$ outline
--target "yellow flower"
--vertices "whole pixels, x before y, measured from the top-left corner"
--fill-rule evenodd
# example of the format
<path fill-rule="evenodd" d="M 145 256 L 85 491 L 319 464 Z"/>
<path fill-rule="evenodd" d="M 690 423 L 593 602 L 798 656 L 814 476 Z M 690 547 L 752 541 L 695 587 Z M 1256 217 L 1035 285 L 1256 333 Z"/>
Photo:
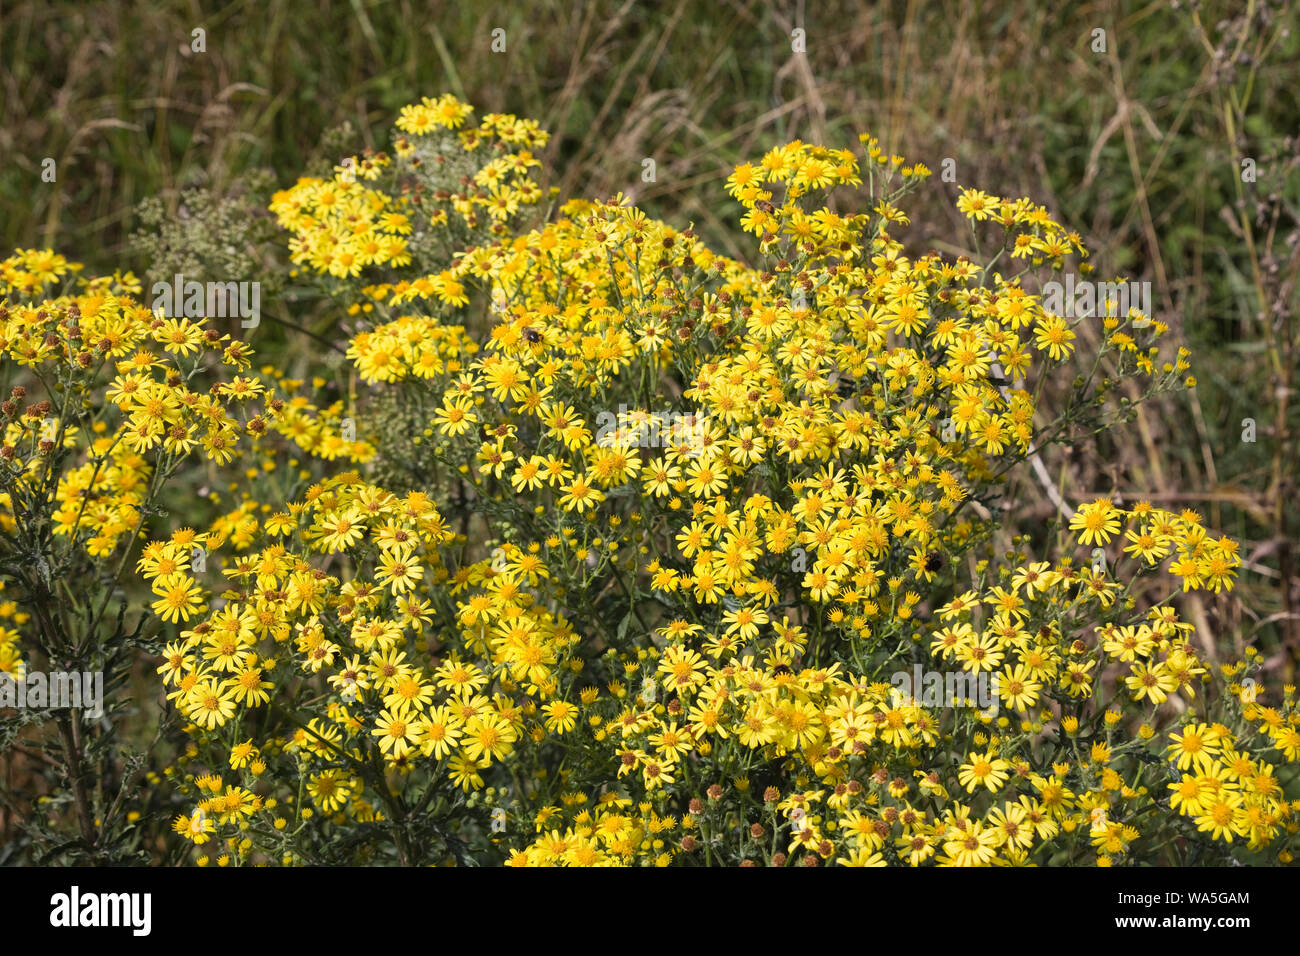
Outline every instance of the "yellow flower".
<path fill-rule="evenodd" d="M 554 701 L 543 705 L 542 709 L 546 716 L 546 728 L 552 732 L 561 735 L 572 730 L 576 724 L 578 709 L 575 705 L 564 701 Z"/>
<path fill-rule="evenodd" d="M 958 779 L 968 792 L 973 792 L 978 786 L 983 786 L 992 792 L 997 792 L 1009 777 L 1010 762 L 997 756 L 991 752 L 981 753 L 974 752 L 969 755 L 967 762 L 959 768 Z"/>
<path fill-rule="evenodd" d="M 1120 529 L 1119 512 L 1109 499 L 1099 498 L 1080 508 L 1070 519 L 1070 530 L 1080 531 L 1079 540 L 1083 545 L 1106 544 Z"/>

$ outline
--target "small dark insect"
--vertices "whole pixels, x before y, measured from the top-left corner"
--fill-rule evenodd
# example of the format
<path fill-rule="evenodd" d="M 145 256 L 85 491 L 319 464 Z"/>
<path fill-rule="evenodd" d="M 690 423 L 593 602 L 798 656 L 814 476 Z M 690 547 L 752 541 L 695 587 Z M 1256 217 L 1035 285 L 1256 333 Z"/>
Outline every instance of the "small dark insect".
<path fill-rule="evenodd" d="M 924 567 L 927 572 L 931 573 L 935 573 L 942 569 L 944 561 L 942 555 L 936 551 L 929 551 L 925 557 L 924 562 Z"/>
<path fill-rule="evenodd" d="M 526 328 L 524 331 L 524 338 L 529 342 L 535 344 L 541 341 L 542 336 L 538 331 L 532 328 Z"/>
<path fill-rule="evenodd" d="M 773 668 L 773 674 L 788 674 L 792 673 L 791 668 L 785 664 L 779 664 Z"/>

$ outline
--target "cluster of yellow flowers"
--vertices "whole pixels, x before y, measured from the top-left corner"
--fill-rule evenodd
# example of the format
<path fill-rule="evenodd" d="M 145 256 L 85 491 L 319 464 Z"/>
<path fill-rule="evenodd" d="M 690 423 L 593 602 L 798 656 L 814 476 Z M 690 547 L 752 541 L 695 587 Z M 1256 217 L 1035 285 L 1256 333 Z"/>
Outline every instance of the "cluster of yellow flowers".
<path fill-rule="evenodd" d="M 1140 861 L 1159 848 L 1241 843 L 1287 862 L 1300 822 L 1268 759 L 1298 760 L 1295 688 L 1268 711 L 1215 681 L 1173 605 L 1164 571 L 1190 589 L 1230 589 L 1240 562 L 1233 541 L 1210 536 L 1196 514 L 1093 500 L 1069 521 L 1079 553 L 1032 561 L 1027 538 L 1000 564 L 990 560 L 1005 476 L 1043 437 L 1040 385 L 1072 358 L 1077 322 L 1048 310 L 1031 279 L 1085 251 L 1041 206 L 966 189 L 957 204 L 976 234 L 994 233 L 988 261 L 905 253 L 901 199 L 929 175 L 864 137 L 865 156 L 796 142 L 774 149 L 727 180 L 762 259 L 753 267 L 713 254 L 691 228 L 678 230 L 623 202 L 572 200 L 533 230 L 459 234 L 437 273 L 387 276 L 357 292 L 350 314 L 366 317 L 347 354 L 375 395 L 396 394 L 421 424 L 415 434 L 372 444 L 375 462 L 404 469 L 404 497 L 353 474 L 333 478 L 258 525 L 249 508 L 197 539 L 186 532 L 150 546 L 140 569 L 163 596 L 157 611 L 187 624 L 160 669 L 195 741 L 173 773 L 198 803 L 175 827 L 202 847 L 200 861 L 331 861 L 361 824 L 390 834 L 399 859 L 506 861 L 516 864 L 817 863 L 947 865 Z M 413 195 L 339 181 L 304 182 L 275 202 L 298 262 L 337 276 L 336 248 L 416 215 Z M 493 117 L 455 136 L 466 155 L 490 141 L 498 154 L 441 198 L 465 225 L 504 188 L 524 191 L 539 130 L 513 117 Z M 1161 324 L 1132 313 L 1107 319 L 1097 365 L 1153 394 L 1185 379 L 1187 352 L 1160 362 Z M 399 120 L 398 161 L 465 163 L 442 142 L 470 110 L 446 96 L 406 108 Z M 232 544 L 221 607 L 211 610 L 184 556 L 197 540 Z M 904 675 L 960 676 L 966 691 L 934 701 Z M 840 215 L 815 198 L 833 189 L 865 192 L 867 212 Z M 1081 392 L 1070 412 L 1104 424 L 1102 396 Z M 496 316 L 489 330 L 452 320 L 470 301 Z M 322 216 L 319 191 L 348 203 Z M 360 176 L 378 183 L 386 163 L 376 159 Z M 1074 419 L 1057 418 L 1047 433 L 1067 435 Z"/>
<path fill-rule="evenodd" d="M 427 378 L 461 371 L 464 362 L 478 351 L 477 344 L 466 337 L 464 327 L 444 325 L 431 318 L 419 316 L 405 316 L 356 335 L 349 344 L 348 357 L 354 360 L 361 376 L 366 383 L 393 382 L 410 377 Z"/>
<path fill-rule="evenodd" d="M 13 294 L 33 296 L 46 286 L 52 284 L 68 274 L 80 271 L 80 264 L 72 263 L 52 250 L 16 250 L 14 254 L 0 261 L 0 293 L 7 297 Z"/>
<path fill-rule="evenodd" d="M 292 262 L 305 264 L 317 271 L 341 278 L 358 276 L 365 267 L 388 264 L 400 266 L 411 262 L 406 238 L 414 229 L 411 220 L 390 197 L 356 179 L 357 174 L 366 179 L 382 170 L 390 161 L 385 157 L 374 157 L 361 166 L 357 173 L 339 172 L 329 181 L 303 177 L 293 189 L 276 193 L 271 206 L 281 225 L 293 230 L 295 235 L 291 242 Z"/>
<path fill-rule="evenodd" d="M 276 432 L 288 438 L 305 453 L 326 461 L 341 459 L 354 463 L 363 463 L 374 457 L 375 449 L 371 443 L 355 435 L 355 419 L 349 427 L 349 403 L 340 399 L 326 406 L 316 405 L 303 391 L 304 381 L 279 377 L 274 366 L 265 366 L 260 370 L 264 376 L 275 381 L 279 394 L 284 396 L 273 426 Z M 324 378 L 315 378 L 311 384 L 318 391 L 327 383 Z"/>
<path fill-rule="evenodd" d="M 249 713 L 314 676 L 330 688 L 317 716 L 292 721 L 284 732 L 230 748 L 230 769 L 258 777 L 270 761 L 288 761 L 306 781 L 312 801 L 325 813 L 376 815 L 363 797 L 367 785 L 387 797 L 387 786 L 368 778 L 371 769 L 359 745 L 370 740 L 391 770 L 408 775 L 425 760 L 446 764 L 445 777 L 464 790 L 484 787 L 481 772 L 509 756 L 534 705 L 509 696 L 512 691 L 545 697 L 554 693 L 556 659 L 578 640 L 564 617 L 535 610 L 522 589 L 538 565 L 521 555 L 510 570 L 493 576 L 485 561 L 464 568 L 451 576 L 437 549 L 454 538 L 426 496 L 415 492 L 401 499 L 349 473 L 310 488 L 306 499 L 265 520 L 262 534 L 282 541 L 237 560 L 223 571 L 233 585 L 220 595 L 221 606 L 166 647 L 160 673 L 170 689 L 168 697 L 199 732 L 249 725 Z M 207 595 L 190 570 L 188 557 L 197 542 L 193 533 L 181 532 L 146 548 L 139 570 L 165 598 L 154 609 L 163 617 L 187 621 L 207 607 Z M 493 663 L 490 670 L 452 653 L 430 668 L 419 664 L 446 635 L 430 638 L 426 626 L 449 617 L 448 594 L 480 584 L 498 601 L 473 598 L 456 611 L 466 652 Z M 201 843 L 218 820 L 209 800 L 177 823 L 178 831 Z M 312 555 L 335 565 L 342 556 L 353 569 L 372 569 L 342 578 L 311 564 Z M 258 802 L 249 811 L 276 812 L 276 802 Z M 545 707 L 553 718 L 567 706 L 558 701 Z"/>
<path fill-rule="evenodd" d="M 0 363 L 5 391 L 0 403 L 0 529 L 21 561 L 19 579 L 29 600 L 47 601 L 62 589 L 76 588 L 83 556 L 120 575 L 128 552 L 152 515 L 160 515 L 167 485 L 192 459 L 201 458 L 212 468 L 230 464 L 238 454 L 277 433 L 295 440 L 303 450 L 330 457 L 329 421 L 337 424 L 342 405 L 319 411 L 305 398 L 277 399 L 257 377 L 249 375 L 251 348 L 197 319 L 161 316 L 142 303 L 140 281 L 130 273 L 83 279 L 81 266 L 49 251 L 28 250 L 4 260 L 0 288 Z M 0 669 L 13 673 L 21 666 L 24 642 L 7 636 L 0 651 Z M 180 593 L 158 593 L 163 617 L 174 621 Z M 363 459 L 370 451 L 363 442 L 346 442 L 337 453 Z M 11 601 L 0 604 L 0 619 L 23 623 Z M 38 548 L 42 559 L 33 563 L 31 548 Z M 231 377 L 214 375 L 224 365 Z"/>
<path fill-rule="evenodd" d="M 439 254 L 447 256 L 451 248 L 462 248 L 467 236 L 506 236 L 508 223 L 522 208 L 539 203 L 543 192 L 531 174 L 540 164 L 532 151 L 545 145 L 549 136 L 532 121 L 505 114 L 489 114 L 475 127 L 459 130 L 473 110 L 450 95 L 405 107 L 396 124 L 395 157 L 378 152 L 344 159 L 329 178 L 301 177 L 292 188 L 275 193 L 270 206 L 282 226 L 290 231 L 291 261 L 339 279 L 354 278 L 370 267 L 398 268 L 412 264 L 412 243 L 425 233 L 450 233 L 452 246 L 439 246 Z M 404 280 L 395 287 L 379 286 L 372 290 L 399 302 L 436 294 L 456 304 L 463 304 L 457 284 L 442 271 L 414 281 Z M 417 263 L 424 259 L 415 248 Z"/>
<path fill-rule="evenodd" d="M 416 494 L 401 499 L 348 475 L 312 487 L 306 500 L 266 519 L 263 530 L 270 537 L 314 542 L 323 556 L 377 550 L 377 568 L 371 582 L 356 577 L 340 588 L 340 580 L 298 558 L 285 545 L 274 545 L 239 560 L 225 571 L 234 586 L 221 595 L 221 606 L 167 647 L 161 672 L 179 709 L 198 726 L 209 730 L 227 725 L 238 705 L 252 708 L 266 704 L 273 685 L 263 677 L 276 671 L 281 645 L 293 644 L 306 674 L 329 674 L 331 685 L 355 702 L 376 694 L 394 710 L 383 723 L 382 750 L 398 758 L 408 755 L 410 743 L 425 736 L 407 706 L 424 704 L 430 695 L 418 668 L 411 668 L 398 646 L 404 626 L 420 632 L 429 619 L 430 605 L 410 595 L 430 567 L 439 567 L 436 548 L 447 536 L 440 516 L 424 496 Z M 192 533 L 179 532 L 168 541 L 151 543 L 140 560 L 140 571 L 159 590 L 178 597 L 160 612 L 187 621 L 205 604 L 207 595 L 190 570 L 189 557 L 196 540 Z M 332 641 L 320 616 L 327 609 L 350 628 L 347 650 Z M 344 707 L 332 713 L 332 720 L 355 730 L 357 726 Z M 400 622 L 385 619 L 380 610 L 400 615 Z"/>
<path fill-rule="evenodd" d="M 1175 549 L 1178 555 L 1170 561 L 1167 570 L 1183 579 L 1183 591 L 1205 588 L 1215 592 L 1230 587 L 1240 564 L 1236 542 L 1226 537 L 1211 538 L 1194 511 L 1177 515 L 1143 502 L 1129 512 L 1133 526 L 1125 531 L 1123 553 L 1146 567 L 1155 566 Z M 1080 543 L 1100 545 L 1108 543 L 1120 530 L 1124 512 L 1107 499 L 1098 499 L 1080 508 L 1071 519 L 1070 528 L 1080 531 Z"/>
<path fill-rule="evenodd" d="M 162 319 L 135 300 L 139 287 L 131 276 L 86 281 L 80 293 L 0 308 L 0 360 L 10 362 L 38 384 L 60 383 L 45 399 L 30 402 L 27 386 L 15 385 L 0 408 L 6 425 L 0 452 L 0 525 L 9 530 L 36 511 L 33 501 L 54 490 L 53 532 L 76 541 L 94 556 L 105 556 L 142 527 L 141 509 L 158 461 L 168 470 L 197 447 L 216 465 L 230 461 L 243 432 L 258 434 L 267 427 L 264 416 L 233 417 L 227 408 L 254 398 L 262 391 L 255 381 L 237 377 L 208 394 L 191 391 L 185 383 L 209 351 L 217 351 L 228 366 L 247 367 L 246 347 L 187 319 Z M 65 472 L 64 453 L 75 457 Z"/>
<path fill-rule="evenodd" d="M 797 790 L 784 801 L 769 793 L 758 827 L 734 849 L 763 855 L 778 820 L 790 821 L 790 841 L 781 858 L 801 847 L 820 858 L 853 865 L 884 865 L 884 843 L 895 845 L 894 858 L 916 865 L 933 857 L 939 864 L 1024 864 L 1036 845 L 1085 829 L 1102 865 L 1114 864 L 1142 833 L 1129 823 L 1157 805 L 1159 774 L 1150 779 L 1154 755 L 1134 764 L 1126 781 L 1120 757 L 1156 734 L 1144 719 L 1134 742 L 1124 741 L 1116 728 L 1129 708 L 1118 702 L 1103 710 L 1104 736 L 1079 750 L 1080 715 L 1094 692 L 1097 666 L 1143 658 L 1125 681 L 1133 703 L 1160 703 L 1175 692 L 1192 699 L 1207 673 L 1185 638 L 1190 629 L 1166 607 L 1151 608 L 1142 624 L 1098 627 L 1094 644 L 1068 639 L 1058 624 L 1034 626 L 1031 621 L 1089 620 L 1110 605 L 1116 586 L 1093 574 L 1038 561 L 1003 573 L 1011 580 L 980 595 L 968 590 L 937 610 L 938 625 L 928 630 L 935 667 L 949 660 L 970 674 L 995 676 L 990 686 L 1018 720 L 999 715 L 998 701 L 955 727 L 896 686 L 842 674 L 840 665 L 793 670 L 781 662 L 802 651 L 806 638 L 797 626 L 731 611 L 702 645 L 713 665 L 682 643 L 700 633 L 701 626 L 677 620 L 659 632 L 668 645 L 661 656 L 651 648 L 626 668 L 628 680 L 608 686 L 615 702 L 645 669 L 640 699 L 616 712 L 590 707 L 593 741 L 615 741 L 620 777 L 638 773 L 645 796 L 676 782 L 701 755 L 731 776 L 710 786 L 709 810 L 692 810 L 694 825 L 706 832 L 672 848 L 644 837 L 631 847 L 604 831 L 585 808 L 574 817 L 572 831 L 544 831 L 511 859 L 518 865 L 612 861 L 661 863 L 723 834 L 734 843 L 736 829 L 715 812 L 724 792 L 743 796 L 750 788 L 750 769 L 776 758 Z M 1267 743 L 1218 725 L 1213 736 L 1234 759 L 1221 794 L 1203 774 L 1166 785 L 1180 814 L 1193 814 L 1197 828 L 1227 842 L 1241 836 L 1256 850 L 1296 827 L 1300 804 L 1287 803 L 1273 766 L 1251 754 L 1249 747 Z M 1218 750 L 1196 727 L 1170 735 L 1169 760 L 1180 770 Z M 1295 760 L 1296 721 L 1270 710 L 1273 745 L 1289 760 Z M 972 748 L 955 772 L 928 756 L 967 733 Z M 761 623 L 776 633 L 763 665 L 736 650 L 756 637 Z M 949 793 L 1000 795 L 1026 787 L 1031 791 L 975 807 Z M 993 611 L 979 631 L 970 626 L 971 615 L 987 607 Z M 1294 715 L 1294 688 L 1286 688 L 1287 707 Z M 655 703 L 660 684 L 667 703 Z"/>
<path fill-rule="evenodd" d="M 429 161 L 459 174 L 442 196 L 435 191 L 434 201 L 448 203 L 470 229 L 477 228 L 484 212 L 496 227 L 504 224 L 523 206 L 536 204 L 543 196 L 530 171 L 541 165 L 532 152 L 546 146 L 550 136 L 535 121 L 508 114 L 486 114 L 477 127 L 459 129 L 474 110 L 447 93 L 436 101 L 427 98 L 421 103 L 405 107 L 394 126 L 414 139 L 398 137 L 395 144 L 396 155 L 417 169 Z M 453 143 L 459 155 L 447 156 L 442 141 L 429 135 L 439 130 L 459 130 Z M 430 217 L 431 226 L 447 223 L 446 208 L 437 208 Z M 494 235 L 505 235 L 502 228 L 493 228 Z"/>
<path fill-rule="evenodd" d="M 1198 829 L 1230 843 L 1235 836 L 1247 839 L 1251 846 L 1265 845 L 1276 836 L 1281 820 L 1291 824 L 1300 807 L 1287 804 L 1273 766 L 1250 756 L 1226 726 L 1192 723 L 1170 734 L 1169 758 L 1181 773 L 1179 781 L 1170 785 L 1170 804 L 1179 814 L 1193 817 Z M 1279 748 L 1290 761 L 1296 759 L 1295 745 L 1300 738 L 1293 726 L 1289 731 L 1289 748 L 1284 741 Z M 1281 724 L 1280 716 L 1274 710 L 1275 727 Z M 1288 738 L 1285 730 L 1279 737 Z"/>

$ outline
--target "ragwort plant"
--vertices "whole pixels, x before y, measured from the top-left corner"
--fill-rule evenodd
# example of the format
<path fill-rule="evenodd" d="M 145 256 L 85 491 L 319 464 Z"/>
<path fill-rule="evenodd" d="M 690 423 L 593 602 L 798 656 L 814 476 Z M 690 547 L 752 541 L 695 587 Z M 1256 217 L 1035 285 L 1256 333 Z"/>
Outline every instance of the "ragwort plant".
<path fill-rule="evenodd" d="M 7 762 L 3 806 L 14 829 L 5 856 L 42 862 L 146 862 L 155 850 L 150 823 L 169 806 L 146 750 L 122 726 L 140 715 L 132 694 L 133 669 L 150 648 L 148 605 L 165 622 L 201 609 L 190 564 L 192 553 L 219 536 L 178 529 L 175 561 L 150 567 L 163 572 L 148 598 L 141 595 L 131 567 L 139 537 L 178 503 L 176 484 L 206 467 L 226 465 L 244 448 L 308 412 L 269 395 L 256 378 L 244 377 L 251 350 L 200 320 L 159 317 L 142 302 L 140 283 L 131 273 L 85 279 L 80 266 L 49 250 L 20 250 L 0 263 L 0 590 L 0 673 L 16 693 L 0 718 L 0 749 Z M 34 673 L 101 675 L 102 713 L 79 694 L 65 702 L 37 689 Z"/>
<path fill-rule="evenodd" d="M 453 229 L 454 217 L 349 164 L 332 181 L 304 180 L 274 203 L 301 266 L 353 284 L 335 290 L 363 323 L 348 352 L 366 388 L 357 425 L 376 454 L 363 468 L 314 484 L 221 558 L 226 587 L 207 615 L 186 604 L 160 672 L 193 743 L 169 773 L 193 803 L 173 824 L 200 864 L 385 862 L 538 865 L 969 865 L 1291 862 L 1300 804 L 1288 799 L 1300 746 L 1294 687 L 1259 688 L 1255 657 L 1211 672 L 1177 606 L 1180 592 L 1231 588 L 1240 563 L 1234 542 L 1210 533 L 1196 514 L 1097 499 L 1072 512 L 1061 548 L 997 539 L 1011 478 L 1046 447 L 1123 424 L 1133 407 L 1112 397 L 1117 382 L 1135 380 L 1143 398 L 1192 384 L 1184 349 L 1162 358 L 1163 324 L 1137 312 L 1070 319 L 1047 310 L 1036 283 L 1086 256 L 1081 240 L 1034 203 L 964 189 L 959 200 L 977 256 L 904 255 L 905 200 L 929 174 L 862 137 L 865 155 L 794 141 L 734 170 L 727 183 L 756 249 L 752 265 L 731 260 L 622 201 L 571 201 L 531 227 L 506 228 L 510 204 L 487 186 L 488 235 Z M 513 116 L 471 124 L 471 109 L 447 96 L 403 111 L 401 153 L 445 157 L 454 130 L 469 154 L 488 128 L 504 143 L 493 163 L 508 183 L 542 133 L 512 141 Z M 894 679 L 917 668 L 990 679 L 996 700 L 930 703 Z M 188 541 L 183 533 L 149 545 L 142 565 L 154 588 L 171 588 Z M 448 255 L 407 263 L 396 239 L 407 230 Z M 1106 334 L 1096 355 L 1075 355 L 1077 323 L 1102 322 Z M 1063 407 L 1040 406 L 1045 382 L 1074 380 Z M 443 198 L 462 216 L 483 202 L 464 193 Z"/>

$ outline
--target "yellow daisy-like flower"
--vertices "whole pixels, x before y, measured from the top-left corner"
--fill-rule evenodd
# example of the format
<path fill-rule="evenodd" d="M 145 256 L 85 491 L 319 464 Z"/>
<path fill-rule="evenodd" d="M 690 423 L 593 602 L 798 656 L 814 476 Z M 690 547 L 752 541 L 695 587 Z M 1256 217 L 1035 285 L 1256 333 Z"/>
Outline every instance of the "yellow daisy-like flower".
<path fill-rule="evenodd" d="M 1070 530 L 1079 531 L 1079 541 L 1085 545 L 1105 545 L 1120 531 L 1120 512 L 1109 499 L 1099 498 L 1080 508 L 1070 519 Z"/>

